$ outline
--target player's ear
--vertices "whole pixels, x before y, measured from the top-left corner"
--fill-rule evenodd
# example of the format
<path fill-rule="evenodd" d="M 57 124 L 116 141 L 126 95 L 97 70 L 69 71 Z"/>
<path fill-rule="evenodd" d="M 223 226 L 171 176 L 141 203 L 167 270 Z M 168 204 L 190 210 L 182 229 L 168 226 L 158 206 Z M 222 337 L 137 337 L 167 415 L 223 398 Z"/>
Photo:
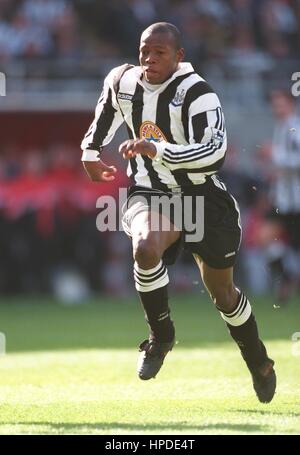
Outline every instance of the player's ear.
<path fill-rule="evenodd" d="M 176 58 L 178 63 L 182 61 L 183 61 L 185 53 L 184 49 L 182 48 L 181 48 L 177 50 L 176 53 Z"/>

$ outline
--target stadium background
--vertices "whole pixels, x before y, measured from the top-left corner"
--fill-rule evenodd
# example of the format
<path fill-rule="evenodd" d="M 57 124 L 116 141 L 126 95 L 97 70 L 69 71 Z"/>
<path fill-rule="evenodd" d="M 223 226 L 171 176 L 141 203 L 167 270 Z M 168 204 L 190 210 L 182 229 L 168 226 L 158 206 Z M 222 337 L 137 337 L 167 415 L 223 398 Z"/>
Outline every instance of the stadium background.
<path fill-rule="evenodd" d="M 244 235 L 238 270 L 239 281 L 254 293 L 266 293 L 271 285 L 264 250 L 269 240 L 259 230 L 264 228 L 264 199 L 268 194 L 270 144 L 273 124 L 268 99 L 271 88 L 278 87 L 291 88 L 291 73 L 297 71 L 300 51 L 300 2 L 282 0 L 182 1 L 128 0 L 124 1 L 62 0 L 2 0 L 0 7 L 0 53 L 1 71 L 6 75 L 7 95 L 0 99 L 1 148 L 0 157 L 0 213 L 1 225 L 0 292 L 5 293 L 60 293 L 59 289 L 77 288 L 73 298 L 100 291 L 118 294 L 132 292 L 129 243 L 123 234 L 99 235 L 95 229 L 95 199 L 102 194 L 118 195 L 118 186 L 126 186 L 125 163 L 118 158 L 117 145 L 125 135 L 123 129 L 105 153 L 105 161 L 118 164 L 119 173 L 115 184 L 96 186 L 89 182 L 83 173 L 80 161 L 80 142 L 90 122 L 103 79 L 111 68 L 123 62 L 136 62 L 139 36 L 147 25 L 160 19 L 175 23 L 183 32 L 186 56 L 217 91 L 224 107 L 229 133 L 229 151 L 223 173 L 225 181 L 241 205 L 244 225 Z M 187 257 L 174 270 L 178 291 L 194 290 L 197 274 Z"/>
<path fill-rule="evenodd" d="M 300 2 L 296 0 L 71 0 L 0 0 L 0 70 L 6 76 L 6 96 L 0 96 L 0 260 L 1 330 L 6 336 L 7 352 L 16 353 L 14 358 L 8 356 L 1 372 L 3 383 L 1 432 L 97 432 L 100 426 L 104 432 L 149 431 L 252 432 L 299 432 L 297 398 L 290 392 L 297 389 L 297 370 L 290 352 L 291 334 L 299 331 L 299 307 L 297 294 L 283 314 L 273 308 L 273 288 L 266 257 L 268 246 L 278 240 L 266 217 L 269 207 L 271 137 L 274 124 L 268 98 L 271 89 L 277 87 L 291 89 L 291 74 L 299 70 L 300 52 Z M 249 381 L 247 371 L 241 372 L 235 349 L 228 341 L 224 327 L 207 300 L 194 263 L 186 255 L 170 270 L 172 285 L 171 293 L 180 337 L 185 343 L 169 363 L 175 374 L 173 383 L 164 371 L 159 386 L 150 385 L 149 392 L 130 389 L 133 380 L 136 351 L 133 347 L 145 336 L 145 327 L 134 290 L 130 244 L 124 233 L 99 233 L 96 229 L 96 200 L 101 194 L 118 196 L 118 186 L 127 186 L 125 164 L 116 153 L 118 144 L 126 135 L 122 128 L 104 154 L 105 163 L 118 165 L 118 176 L 114 184 L 94 185 L 82 171 L 80 142 L 91 121 L 103 79 L 111 68 L 125 62 L 136 62 L 140 32 L 152 22 L 169 20 L 182 30 L 187 57 L 220 95 L 229 134 L 229 149 L 222 176 L 241 206 L 244 229 L 242 247 L 236 272 L 239 282 L 253 298 L 264 335 L 271 344 L 281 371 L 293 371 L 282 387 L 283 399 L 273 416 L 264 411 L 257 415 L 253 400 L 248 407 L 249 414 L 242 416 L 232 403 L 253 394 L 250 389 L 239 389 L 239 380 Z M 225 383 L 228 402 L 224 397 L 224 370 L 235 378 Z M 137 423 L 142 406 L 149 411 L 143 422 Z M 125 404 L 126 413 L 117 403 L 111 404 L 112 395 Z M 105 354 L 98 358 L 92 348 L 106 349 Z M 157 412 L 155 397 L 165 400 Z M 196 399 L 186 408 L 185 396 Z M 168 405 L 179 397 L 176 410 Z M 207 303 L 201 308 L 194 303 L 200 299 Z M 123 355 L 108 350 L 122 347 Z M 207 361 L 208 357 L 218 364 L 218 370 Z M 192 383 L 187 384 L 186 371 L 190 372 Z M 105 418 L 96 414 L 105 408 Z M 194 348 L 187 357 L 185 347 Z M 57 301 L 71 307 L 58 306 Z M 48 351 L 57 351 L 52 358 Z M 70 373 L 74 379 L 70 387 Z"/>

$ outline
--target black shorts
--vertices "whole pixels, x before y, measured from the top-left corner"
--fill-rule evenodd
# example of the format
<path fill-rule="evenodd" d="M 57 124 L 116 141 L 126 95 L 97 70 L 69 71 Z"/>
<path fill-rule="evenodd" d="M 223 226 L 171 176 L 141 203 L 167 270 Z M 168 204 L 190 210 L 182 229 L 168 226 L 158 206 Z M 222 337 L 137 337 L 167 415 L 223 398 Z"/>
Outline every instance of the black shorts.
<path fill-rule="evenodd" d="M 199 255 L 204 262 L 209 266 L 213 268 L 221 269 L 230 267 L 234 265 L 239 248 L 241 239 L 241 230 L 240 215 L 237 203 L 233 197 L 227 191 L 225 185 L 216 178 L 208 178 L 204 184 L 187 187 L 181 187 L 180 192 L 175 195 L 181 197 L 183 210 L 183 217 L 186 212 L 186 201 L 189 200 L 189 209 L 191 208 L 192 219 L 193 223 L 199 222 L 203 223 L 203 238 L 199 241 L 194 241 L 191 237 L 191 232 L 187 231 L 184 220 L 182 224 L 181 236 L 179 240 L 165 251 L 163 258 L 164 262 L 169 265 L 175 262 L 182 248 L 192 253 Z M 129 188 L 127 203 L 127 207 L 134 207 L 134 202 L 140 195 L 147 201 L 149 208 L 151 203 L 151 198 L 155 195 L 156 197 L 165 196 L 174 197 L 174 192 L 164 192 L 137 186 L 133 186 Z M 202 200 L 204 204 L 203 210 L 200 219 L 199 214 L 198 206 L 196 202 L 196 196 L 203 196 Z M 169 217 L 170 221 L 176 225 L 178 219 L 171 210 Z M 125 229 L 125 230 L 130 237 L 130 229 Z M 189 198 L 183 198 L 183 196 L 189 196 Z M 126 219 L 126 211 L 124 216 Z"/>

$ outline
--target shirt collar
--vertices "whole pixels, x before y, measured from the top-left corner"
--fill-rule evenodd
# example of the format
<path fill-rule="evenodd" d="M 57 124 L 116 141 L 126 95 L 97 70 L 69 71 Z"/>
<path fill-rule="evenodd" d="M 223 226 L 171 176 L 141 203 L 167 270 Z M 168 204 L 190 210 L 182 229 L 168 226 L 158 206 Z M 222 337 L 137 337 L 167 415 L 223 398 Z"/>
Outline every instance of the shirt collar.
<path fill-rule="evenodd" d="M 136 67 L 136 71 L 138 72 L 138 80 L 141 85 L 148 90 L 152 92 L 163 89 L 167 86 L 175 79 L 179 76 L 181 76 L 187 74 L 191 72 L 194 72 L 194 69 L 190 62 L 180 62 L 177 71 L 173 73 L 171 77 L 161 84 L 151 84 L 144 80 L 143 81 L 142 73 L 140 65 Z"/>

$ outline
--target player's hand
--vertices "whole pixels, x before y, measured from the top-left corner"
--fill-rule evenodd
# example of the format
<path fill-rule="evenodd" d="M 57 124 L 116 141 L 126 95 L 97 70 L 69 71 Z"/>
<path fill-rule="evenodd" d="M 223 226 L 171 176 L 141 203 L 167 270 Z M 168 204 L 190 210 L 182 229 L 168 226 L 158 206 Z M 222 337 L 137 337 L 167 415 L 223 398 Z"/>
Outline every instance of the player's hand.
<path fill-rule="evenodd" d="M 83 161 L 83 166 L 86 172 L 90 178 L 93 182 L 107 182 L 112 181 L 116 178 L 114 174 L 118 171 L 117 170 L 114 166 L 109 166 L 104 163 L 100 160 L 101 161 Z"/>
<path fill-rule="evenodd" d="M 124 159 L 129 159 L 134 157 L 139 154 L 147 156 L 152 159 L 154 158 L 157 152 L 154 144 L 145 140 L 141 140 L 137 139 L 139 140 L 127 140 L 122 143 L 119 147 L 119 153 L 121 153 L 122 154 Z"/>

